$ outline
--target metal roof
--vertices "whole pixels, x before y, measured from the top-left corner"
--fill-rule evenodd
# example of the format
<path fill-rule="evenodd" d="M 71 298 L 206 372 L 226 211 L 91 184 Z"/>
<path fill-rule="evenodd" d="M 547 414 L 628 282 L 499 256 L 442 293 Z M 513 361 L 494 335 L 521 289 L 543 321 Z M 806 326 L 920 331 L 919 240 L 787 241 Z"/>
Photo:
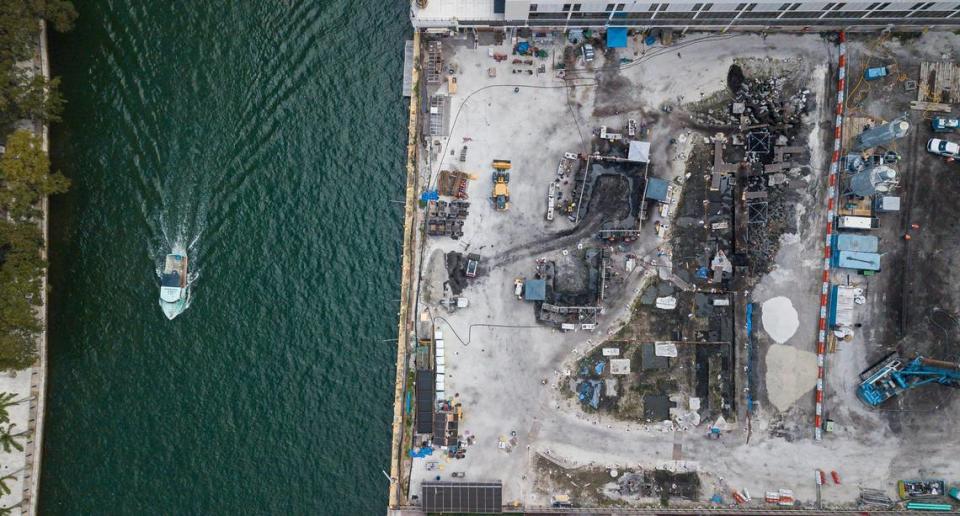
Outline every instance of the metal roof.
<path fill-rule="evenodd" d="M 640 141 L 630 141 L 628 153 L 628 161 L 649 163 L 650 155 L 650 142 Z"/>
<path fill-rule="evenodd" d="M 837 251 L 850 251 L 872 253 L 877 253 L 879 246 L 879 238 L 874 235 L 866 235 L 847 233 L 836 234 L 834 246 Z"/>
<path fill-rule="evenodd" d="M 428 513 L 468 513 L 481 514 L 500 513 L 502 504 L 502 482 L 441 482 L 427 481 L 421 485 L 422 502 L 424 511 Z"/>
<path fill-rule="evenodd" d="M 650 177 L 648 181 L 645 194 L 645 197 L 660 202 L 666 202 L 668 199 L 668 190 L 669 184 L 667 181 L 657 178 Z"/>
<path fill-rule="evenodd" d="M 524 299 L 527 301 L 545 301 L 546 285 L 545 280 L 539 279 L 535 279 L 533 280 L 527 280 L 524 284 Z"/>
<path fill-rule="evenodd" d="M 860 270 L 880 271 L 880 259 L 881 255 L 876 253 L 871 253 L 851 251 L 839 251 L 837 254 L 836 265 L 841 268 Z"/>

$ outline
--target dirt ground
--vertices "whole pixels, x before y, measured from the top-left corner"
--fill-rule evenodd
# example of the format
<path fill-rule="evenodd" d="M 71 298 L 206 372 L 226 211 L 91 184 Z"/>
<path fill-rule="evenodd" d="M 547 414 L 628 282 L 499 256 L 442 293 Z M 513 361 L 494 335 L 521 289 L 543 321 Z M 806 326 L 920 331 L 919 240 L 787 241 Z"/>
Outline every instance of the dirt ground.
<path fill-rule="evenodd" d="M 462 170 L 475 176 L 467 190 L 471 204 L 462 238 L 430 237 L 424 241 L 418 314 L 426 310 L 446 341 L 446 393 L 463 404 L 462 435 L 472 437 L 463 458 L 450 458 L 439 447 L 431 457 L 413 459 L 409 495 L 418 495 L 421 482 L 463 471 L 469 481 L 502 480 L 504 503 L 542 508 L 556 495 L 569 495 L 578 507 L 709 505 L 716 494 L 728 505 L 733 490 L 793 489 L 800 505 L 812 508 L 819 498 L 812 472 L 837 470 L 845 483 L 823 488 L 822 505 L 852 507 L 861 487 L 884 489 L 893 497 L 896 480 L 924 475 L 960 479 L 954 443 L 943 443 L 955 423 L 956 398 L 939 386 L 916 390 L 877 412 L 855 398 L 858 372 L 893 348 L 955 361 L 959 294 L 950 261 L 960 249 L 951 194 L 960 194 L 959 167 L 925 153 L 929 114 L 908 110 L 914 94 L 902 91 L 902 81 L 860 85 L 851 97 L 850 112 L 889 119 L 908 111 L 914 129 L 899 143 L 903 211 L 881 217 L 882 273 L 869 278 L 852 274 L 848 282 L 863 286 L 868 302 L 857 307 L 858 329 L 852 342 L 840 342 L 827 359 L 826 408 L 837 429 L 821 442 L 813 441 L 815 367 L 808 367 L 816 345 L 825 218 L 826 173 L 832 148 L 836 42 L 819 35 L 688 34 L 668 47 L 646 47 L 631 38 L 628 49 L 604 51 L 588 67 L 559 40 L 540 43 L 550 56 L 532 66 L 512 64 L 509 42 L 499 45 L 484 33 L 476 48 L 468 35 L 442 39 L 445 61 L 455 65 L 458 91 L 447 99 L 448 136 L 427 138 L 421 153 L 421 183 L 433 185 L 440 170 Z M 743 275 L 714 284 L 697 277 L 706 257 L 732 244 L 732 232 L 706 228 L 726 216 L 732 192 L 708 192 L 714 135 L 725 128 L 709 119 L 708 111 L 729 101 L 728 75 L 734 63 L 751 73 L 798 76 L 791 87 L 809 89 L 814 102 L 794 145 L 804 146 L 807 155 L 772 194 L 770 223 L 755 231 L 768 240 L 756 263 L 735 264 Z M 547 192 L 564 152 L 589 154 L 600 125 L 619 132 L 629 120 L 639 120 L 651 145 L 651 169 L 675 191 L 666 211 L 654 210 L 634 242 L 602 243 L 594 236 L 607 216 L 622 217 L 626 192 L 603 195 L 576 226 L 564 215 L 546 221 Z M 516 299 L 513 280 L 532 277 L 538 259 L 561 262 L 599 245 L 610 253 L 609 285 L 597 328 L 565 332 L 537 322 L 534 303 Z M 850 78 L 866 60 L 895 58 L 909 76 L 923 54 L 960 58 L 957 35 L 927 34 L 921 38 L 850 41 Z M 479 253 L 481 273 L 462 290 L 470 305 L 451 313 L 439 305 L 447 275 L 444 252 Z M 678 342 L 677 375 L 644 371 L 638 349 L 655 341 Z M 510 210 L 498 213 L 490 203 L 492 159 L 511 159 Z M 578 399 L 580 380 L 618 380 L 596 409 Z M 630 359 L 631 374 L 621 377 L 591 369 L 604 360 L 603 347 L 619 347 L 619 357 Z M 679 410 L 667 422 L 648 418 L 644 399 L 652 394 L 669 396 Z M 785 297 L 796 312 L 795 322 L 763 321 L 763 303 Z M 743 342 L 746 302 L 754 305 L 752 345 Z M 674 295 L 677 309 L 658 309 L 652 300 Z M 707 439 L 709 425 L 723 427 L 720 440 Z M 730 144 L 724 161 L 736 161 L 736 146 Z M 445 83 L 427 87 L 424 96 L 447 88 Z M 673 492 L 674 475 L 689 475 Z M 566 62 L 565 79 L 551 65 Z M 713 341 L 735 342 L 707 352 Z M 499 64 L 491 56 L 500 51 L 509 57 Z M 847 282 L 846 272 L 835 272 L 834 281 Z M 456 157 L 464 144 L 469 150 L 463 162 Z M 764 506 L 755 494 L 752 508 Z M 685 415 L 697 411 L 695 424 Z"/>

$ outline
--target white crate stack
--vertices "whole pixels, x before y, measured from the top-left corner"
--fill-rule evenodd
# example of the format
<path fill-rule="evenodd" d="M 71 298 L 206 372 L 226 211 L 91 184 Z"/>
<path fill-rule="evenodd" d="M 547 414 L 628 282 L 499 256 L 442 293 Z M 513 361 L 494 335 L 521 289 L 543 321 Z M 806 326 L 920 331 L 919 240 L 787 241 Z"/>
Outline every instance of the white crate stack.
<path fill-rule="evenodd" d="M 445 360 L 443 335 L 441 329 L 435 329 L 434 335 L 435 351 L 436 390 L 436 399 L 441 400 L 445 399 Z"/>

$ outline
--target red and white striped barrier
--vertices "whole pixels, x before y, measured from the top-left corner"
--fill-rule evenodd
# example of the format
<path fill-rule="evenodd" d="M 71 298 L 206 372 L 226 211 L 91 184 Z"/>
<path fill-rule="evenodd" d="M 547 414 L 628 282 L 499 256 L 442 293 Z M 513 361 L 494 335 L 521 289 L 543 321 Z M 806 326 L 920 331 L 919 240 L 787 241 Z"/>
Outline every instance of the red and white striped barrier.
<path fill-rule="evenodd" d="M 824 386 L 824 371 L 826 347 L 828 308 L 830 293 L 830 264 L 832 251 L 831 247 L 833 232 L 833 226 L 836 214 L 836 202 L 842 134 L 842 128 L 844 105 L 846 55 L 845 40 L 845 32 L 839 32 L 839 50 L 838 83 L 833 153 L 829 171 L 827 195 L 827 220 L 826 225 L 824 254 L 817 347 L 818 374 L 816 386 L 815 440 L 820 441 L 822 436 Z"/>

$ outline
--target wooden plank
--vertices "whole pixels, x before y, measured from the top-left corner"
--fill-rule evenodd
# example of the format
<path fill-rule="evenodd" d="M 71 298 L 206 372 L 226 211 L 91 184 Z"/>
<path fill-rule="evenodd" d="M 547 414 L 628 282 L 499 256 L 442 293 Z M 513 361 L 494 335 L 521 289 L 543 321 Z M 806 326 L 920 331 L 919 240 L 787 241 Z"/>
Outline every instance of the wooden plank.
<path fill-rule="evenodd" d="M 931 103 L 960 103 L 960 65 L 950 62 L 921 62 L 918 80 L 917 101 Z"/>
<path fill-rule="evenodd" d="M 845 118 L 844 122 L 843 141 L 842 143 L 843 149 L 850 149 L 857 135 L 863 132 L 863 128 L 868 124 L 873 125 L 873 122 L 871 118 L 862 116 L 850 116 Z"/>
<path fill-rule="evenodd" d="M 949 104 L 918 101 L 910 101 L 910 109 L 922 111 L 934 111 L 947 113 L 951 113 L 952 109 Z"/>

